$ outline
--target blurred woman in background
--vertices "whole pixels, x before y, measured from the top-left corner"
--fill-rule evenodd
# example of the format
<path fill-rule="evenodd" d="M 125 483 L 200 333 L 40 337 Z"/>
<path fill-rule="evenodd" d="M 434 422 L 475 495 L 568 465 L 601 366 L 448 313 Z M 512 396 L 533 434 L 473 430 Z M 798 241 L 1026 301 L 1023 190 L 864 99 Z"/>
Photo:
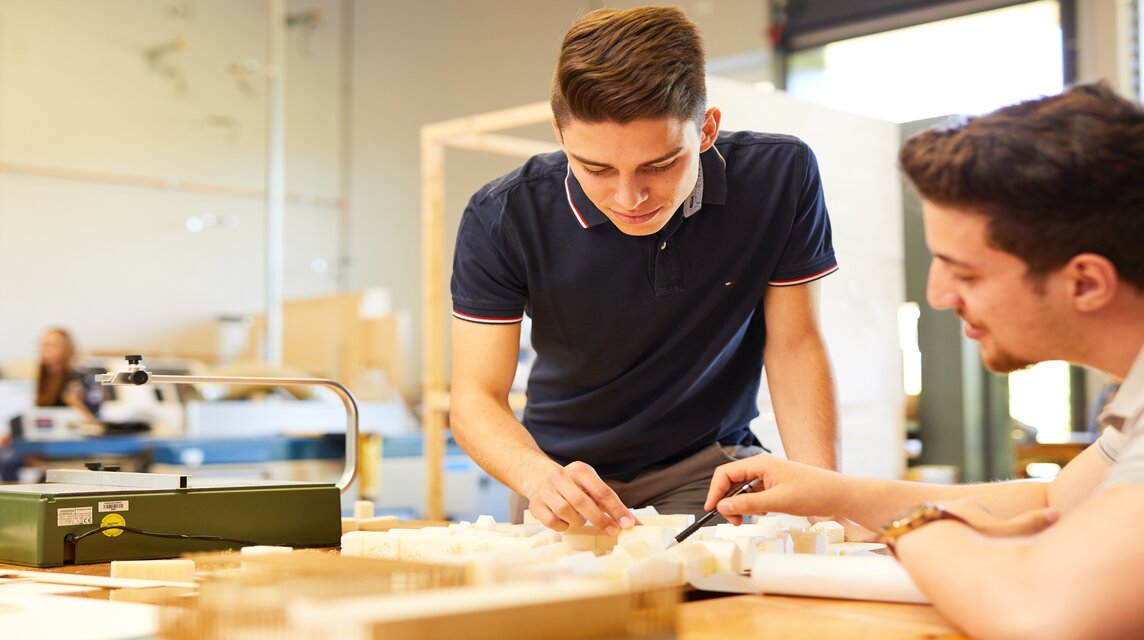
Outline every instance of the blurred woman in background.
<path fill-rule="evenodd" d="M 41 338 L 40 351 L 40 364 L 38 374 L 36 392 L 36 407 L 72 407 L 87 421 L 94 421 L 103 398 L 102 389 L 94 380 L 92 375 L 76 368 L 74 364 L 75 354 L 75 344 L 69 333 L 65 329 L 54 327 L 46 330 Z"/>
<path fill-rule="evenodd" d="M 62 328 L 54 327 L 43 331 L 40 344 L 40 360 L 37 372 L 35 407 L 69 407 L 78 414 L 80 432 L 85 434 L 84 428 L 99 425 L 97 415 L 104 397 L 102 387 L 96 383 L 93 373 L 75 367 L 75 344 L 69 332 Z M 23 438 L 25 427 L 23 415 L 16 415 L 10 422 L 10 434 L 0 435 L 0 482 L 17 480 L 22 467 L 37 466 L 36 461 L 13 450 L 10 440 Z"/>

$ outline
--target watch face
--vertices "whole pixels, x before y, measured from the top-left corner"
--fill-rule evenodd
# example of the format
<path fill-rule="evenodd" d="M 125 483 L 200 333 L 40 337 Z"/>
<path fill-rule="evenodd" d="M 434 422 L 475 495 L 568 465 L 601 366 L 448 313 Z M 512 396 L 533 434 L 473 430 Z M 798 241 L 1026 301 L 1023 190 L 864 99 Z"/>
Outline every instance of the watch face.
<path fill-rule="evenodd" d="M 897 537 L 926 523 L 936 520 L 942 519 L 944 512 L 940 508 L 932 504 L 928 503 L 917 508 L 913 511 L 905 516 L 890 523 L 885 529 L 884 534 L 887 537 Z"/>

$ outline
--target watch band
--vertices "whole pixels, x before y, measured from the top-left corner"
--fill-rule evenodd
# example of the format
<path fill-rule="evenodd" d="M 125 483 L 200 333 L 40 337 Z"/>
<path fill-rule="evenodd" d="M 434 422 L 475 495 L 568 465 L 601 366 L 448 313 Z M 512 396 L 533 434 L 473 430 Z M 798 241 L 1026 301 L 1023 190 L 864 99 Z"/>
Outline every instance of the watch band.
<path fill-rule="evenodd" d="M 929 523 L 941 520 L 952 520 L 973 528 L 970 523 L 962 517 L 946 510 L 936 503 L 926 502 L 903 516 L 892 521 L 885 526 L 882 533 L 882 541 L 893 556 L 897 558 L 896 547 L 897 542 L 900 537 Z"/>

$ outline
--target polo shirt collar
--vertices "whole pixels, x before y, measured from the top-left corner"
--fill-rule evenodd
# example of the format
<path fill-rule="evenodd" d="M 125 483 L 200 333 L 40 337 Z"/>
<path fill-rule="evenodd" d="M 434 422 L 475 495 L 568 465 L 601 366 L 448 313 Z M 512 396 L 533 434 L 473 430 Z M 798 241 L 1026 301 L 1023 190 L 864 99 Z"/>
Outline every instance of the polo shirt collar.
<path fill-rule="evenodd" d="M 1126 422 L 1135 416 L 1144 413 L 1144 347 L 1136 357 L 1114 398 L 1106 407 L 1099 418 L 1101 424 L 1111 426 L 1121 430 Z"/>
<path fill-rule="evenodd" d="M 721 205 L 725 203 L 727 187 L 726 172 L 726 161 L 713 144 L 709 149 L 701 154 L 698 179 L 691 195 L 684 201 L 685 217 L 689 217 L 700 210 L 697 203 Z M 609 220 L 591 201 L 568 166 L 566 171 L 565 184 L 565 192 L 570 210 L 580 227 L 587 229 Z"/>

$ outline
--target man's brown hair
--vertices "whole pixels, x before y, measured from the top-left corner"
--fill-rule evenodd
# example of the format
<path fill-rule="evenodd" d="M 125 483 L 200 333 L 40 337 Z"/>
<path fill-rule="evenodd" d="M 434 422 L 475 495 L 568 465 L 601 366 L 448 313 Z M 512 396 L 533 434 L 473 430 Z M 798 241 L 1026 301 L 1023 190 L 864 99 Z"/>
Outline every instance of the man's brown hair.
<path fill-rule="evenodd" d="M 698 28 L 681 10 L 671 7 L 640 7 L 627 10 L 601 9 L 585 14 L 565 34 L 552 83 L 551 104 L 558 125 L 563 126 L 572 118 L 592 123 L 609 121 L 623 123 L 641 119 L 672 117 L 695 121 L 701 125 L 706 110 L 705 55 Z"/>
<path fill-rule="evenodd" d="M 901 169 L 923 198 L 940 205 L 977 212 L 987 217 L 990 245 L 1023 259 L 1035 279 L 1063 266 L 1078 253 L 1099 253 L 1114 264 L 1121 278 L 1144 291 L 1144 108 L 1117 95 L 1105 82 L 1075 86 L 1061 94 L 1016 104 L 952 127 L 941 127 L 918 134 L 904 144 L 899 155 Z"/>

